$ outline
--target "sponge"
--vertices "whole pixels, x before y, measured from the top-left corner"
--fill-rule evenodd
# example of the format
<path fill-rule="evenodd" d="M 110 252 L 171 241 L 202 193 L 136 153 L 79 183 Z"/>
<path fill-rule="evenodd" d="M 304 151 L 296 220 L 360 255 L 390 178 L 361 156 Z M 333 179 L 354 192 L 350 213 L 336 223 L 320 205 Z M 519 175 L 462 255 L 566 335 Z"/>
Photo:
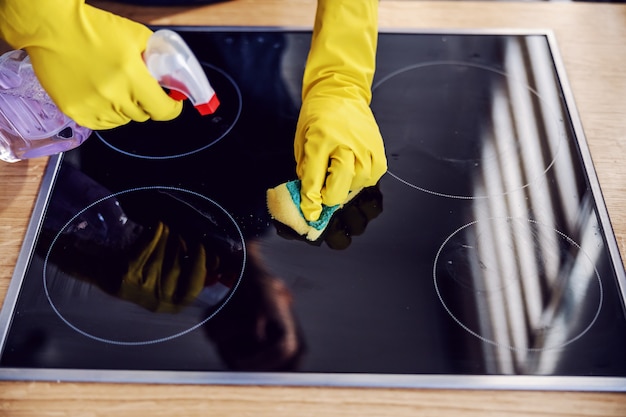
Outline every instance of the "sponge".
<path fill-rule="evenodd" d="M 322 211 L 318 220 L 312 221 L 306 221 L 300 207 L 301 199 L 300 194 L 301 184 L 300 180 L 292 180 L 267 190 L 267 204 L 270 215 L 275 220 L 291 228 L 298 234 L 313 242 L 319 240 L 330 221 L 333 215 L 353 198 L 360 190 L 350 192 L 346 199 L 343 203 L 331 206 L 322 205 Z"/>

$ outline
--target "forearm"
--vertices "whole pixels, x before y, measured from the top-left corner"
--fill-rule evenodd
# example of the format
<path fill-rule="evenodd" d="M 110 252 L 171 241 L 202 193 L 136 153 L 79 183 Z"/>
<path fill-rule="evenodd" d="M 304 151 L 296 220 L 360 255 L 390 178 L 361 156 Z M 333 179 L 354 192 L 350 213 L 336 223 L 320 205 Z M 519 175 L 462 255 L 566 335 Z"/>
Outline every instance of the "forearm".
<path fill-rule="evenodd" d="M 303 82 L 303 99 L 310 96 L 331 95 L 339 88 L 352 97 L 365 100 L 368 104 L 371 99 L 371 86 L 374 74 L 378 32 L 378 0 L 318 0 L 311 48 L 305 71 Z"/>

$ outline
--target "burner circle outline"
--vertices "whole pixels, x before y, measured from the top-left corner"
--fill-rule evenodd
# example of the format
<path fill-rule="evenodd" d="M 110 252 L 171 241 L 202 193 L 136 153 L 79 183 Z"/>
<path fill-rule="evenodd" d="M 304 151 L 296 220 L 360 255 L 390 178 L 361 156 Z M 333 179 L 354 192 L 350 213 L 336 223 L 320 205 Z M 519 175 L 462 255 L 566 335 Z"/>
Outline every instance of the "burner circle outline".
<path fill-rule="evenodd" d="M 242 101 L 242 94 L 235 80 L 223 70 L 215 66 L 205 62 L 201 62 L 200 64 L 216 71 L 225 77 L 232 85 L 237 93 L 238 103 L 237 112 L 230 126 L 218 137 L 209 143 L 201 147 L 188 151 L 170 155 L 155 156 L 145 155 L 129 152 L 111 143 L 104 138 L 99 131 L 94 131 L 95 135 L 108 147 L 122 154 L 136 158 L 150 160 L 166 160 L 189 156 L 198 153 L 207 149 L 219 142 L 230 133 L 240 118 L 243 106 Z"/>
<path fill-rule="evenodd" d="M 504 217 L 495 217 L 472 221 L 458 228 L 446 238 L 438 250 L 433 263 L 433 282 L 436 294 L 443 307 L 448 314 L 460 327 L 473 336 L 484 342 L 494 346 L 520 352 L 539 352 L 562 348 L 574 342 L 584 336 L 596 322 L 600 314 L 604 300 L 604 292 L 599 272 L 585 251 L 571 238 L 562 232 L 558 230 L 532 219 L 520 219 L 506 216 Z M 448 242 L 458 233 L 467 228 L 475 225 L 482 221 L 493 221 L 491 220 L 510 221 L 526 221 L 530 224 L 545 227 L 552 230 L 569 244 L 578 249 L 592 265 L 598 287 L 598 307 L 589 323 L 576 335 L 566 340 L 562 343 L 551 346 L 539 348 L 525 347 L 519 347 L 508 344 L 504 344 L 488 338 L 473 330 L 452 312 L 451 308 L 445 302 L 438 283 L 437 272 L 437 268 L 442 251 Z"/>
<path fill-rule="evenodd" d="M 394 77 L 413 70 L 437 66 L 448 65 L 456 65 L 489 71 L 500 75 L 509 79 L 513 79 L 507 72 L 485 65 L 471 62 L 451 60 L 436 60 L 432 61 L 406 66 L 391 72 L 378 80 L 372 85 L 372 92 Z M 440 197 L 464 200 L 476 200 L 490 198 L 494 196 L 489 194 L 481 195 L 463 195 L 436 191 L 431 189 L 414 184 L 401 176 L 393 172 L 390 165 L 387 171 L 393 178 L 410 187 L 423 192 Z M 546 103 L 545 106 L 555 117 L 560 123 L 558 123 L 559 138 L 556 151 L 555 151 L 552 159 L 544 169 L 543 174 L 547 173 L 552 167 L 557 159 L 558 151 L 564 138 L 563 123 L 563 119 L 557 115 L 554 109 Z M 540 101 L 545 102 L 537 90 L 526 84 L 516 80 L 537 97 Z M 521 189 L 528 188 L 537 178 L 533 178 L 521 186 Z M 519 189 L 503 190 L 499 195 L 506 195 Z"/>
<path fill-rule="evenodd" d="M 189 333 L 197 329 L 206 323 L 222 310 L 236 292 L 241 282 L 247 261 L 247 254 L 245 242 L 242 231 L 236 221 L 228 211 L 215 201 L 199 193 L 181 188 L 169 186 L 146 186 L 144 187 L 137 187 L 117 192 L 97 200 L 85 207 L 72 217 L 61 229 L 54 238 L 51 243 L 43 262 L 43 269 L 42 274 L 44 291 L 47 301 L 57 316 L 68 326 L 80 334 L 94 340 L 115 345 L 130 346 L 139 346 L 155 344 L 171 340 Z M 69 321 L 58 309 L 52 300 L 47 283 L 47 268 L 52 249 L 64 230 L 79 216 L 86 211 L 100 203 L 112 198 L 129 193 L 137 191 L 145 191 L 148 190 L 158 190 L 173 191 L 187 193 L 205 200 L 219 209 L 234 225 L 242 244 L 241 249 L 242 263 L 238 278 L 225 298 L 221 301 L 219 306 L 206 317 L 194 325 L 174 334 L 150 340 L 136 341 L 122 341 L 109 339 L 92 334 L 80 328 Z"/>

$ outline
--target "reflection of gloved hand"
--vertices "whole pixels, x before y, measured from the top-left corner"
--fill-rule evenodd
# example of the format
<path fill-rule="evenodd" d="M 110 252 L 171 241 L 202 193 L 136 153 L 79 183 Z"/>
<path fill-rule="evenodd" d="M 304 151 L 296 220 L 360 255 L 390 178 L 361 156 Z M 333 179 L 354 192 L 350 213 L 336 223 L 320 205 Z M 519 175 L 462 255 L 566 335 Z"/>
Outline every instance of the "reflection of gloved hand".
<path fill-rule="evenodd" d="M 386 158 L 382 139 L 379 129 L 369 106 L 371 99 L 371 86 L 374 74 L 377 39 L 377 12 L 378 0 L 319 0 L 310 52 L 305 69 L 303 84 L 303 102 L 299 117 L 294 146 L 298 177 L 302 180 L 301 207 L 306 220 L 317 220 L 321 212 L 321 203 L 330 206 L 342 203 L 346 200 L 349 191 L 375 185 L 387 169 Z"/>
<path fill-rule="evenodd" d="M 351 244 L 353 236 L 358 236 L 363 234 L 368 224 L 383 211 L 382 199 L 382 195 L 378 187 L 369 187 L 364 189 L 351 201 L 335 214 L 328 227 L 324 236 L 324 240 L 330 248 L 339 250 L 347 248 Z"/>
<path fill-rule="evenodd" d="M 306 348 L 302 330 L 294 312 L 292 294 L 283 281 L 271 275 L 265 267 L 258 244 L 252 240 L 248 242 L 249 255 L 246 267 L 246 276 L 228 304 L 203 327 L 211 339 L 216 345 L 221 356 L 230 369 L 245 371 L 283 371 L 296 369 Z"/>
<path fill-rule="evenodd" d="M 133 302 L 153 311 L 172 312 L 194 300 L 203 288 L 207 279 L 207 266 L 210 273 L 218 267 L 219 258 L 208 259 L 205 248 L 200 244 L 196 244 L 191 247 L 179 236 L 171 234 L 169 228 L 162 223 L 158 223 L 153 234 L 148 241 L 142 244 L 136 256 L 130 260 L 128 270 L 124 275 L 117 295 L 121 298 Z"/>
<path fill-rule="evenodd" d="M 2 0 L 0 4 L 0 35 L 14 48 L 27 50 L 36 74 L 43 87 L 60 109 L 78 124 L 93 129 L 104 129 L 116 127 L 132 120 L 144 121 L 150 118 L 157 120 L 168 120 L 177 116 L 182 110 L 182 104 L 168 97 L 151 75 L 143 62 L 142 53 L 152 32 L 143 25 L 84 4 L 84 0 Z"/>

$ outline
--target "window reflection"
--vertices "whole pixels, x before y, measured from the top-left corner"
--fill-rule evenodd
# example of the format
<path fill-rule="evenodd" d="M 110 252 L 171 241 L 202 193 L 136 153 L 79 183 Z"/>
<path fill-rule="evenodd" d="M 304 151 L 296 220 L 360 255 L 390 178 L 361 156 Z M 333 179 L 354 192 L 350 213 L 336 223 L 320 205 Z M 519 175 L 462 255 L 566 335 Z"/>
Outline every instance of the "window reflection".
<path fill-rule="evenodd" d="M 550 51 L 545 40 L 539 37 L 510 38 L 504 51 L 506 82 L 493 87 L 491 119 L 483 126 L 484 146 L 482 158 L 483 170 L 474 179 L 475 194 L 492 196 L 487 199 L 474 199 L 473 210 L 477 226 L 467 230 L 467 240 L 483 242 L 476 249 L 475 259 L 492 259 L 492 267 L 486 268 L 476 265 L 470 268 L 474 288 L 484 288 L 484 292 L 475 292 L 478 318 L 477 333 L 491 342 L 483 344 L 485 363 L 490 364 L 489 373 L 551 373 L 558 366 L 561 348 L 581 336 L 595 320 L 602 304 L 602 288 L 594 266 L 602 248 L 602 242 L 594 232 L 598 229 L 597 219 L 591 205 L 591 195 L 577 183 L 574 161 L 578 156 L 565 135 L 564 116 L 557 80 L 552 71 Z M 516 154 L 497 151 L 511 146 L 510 140 L 515 140 L 520 151 Z"/>

